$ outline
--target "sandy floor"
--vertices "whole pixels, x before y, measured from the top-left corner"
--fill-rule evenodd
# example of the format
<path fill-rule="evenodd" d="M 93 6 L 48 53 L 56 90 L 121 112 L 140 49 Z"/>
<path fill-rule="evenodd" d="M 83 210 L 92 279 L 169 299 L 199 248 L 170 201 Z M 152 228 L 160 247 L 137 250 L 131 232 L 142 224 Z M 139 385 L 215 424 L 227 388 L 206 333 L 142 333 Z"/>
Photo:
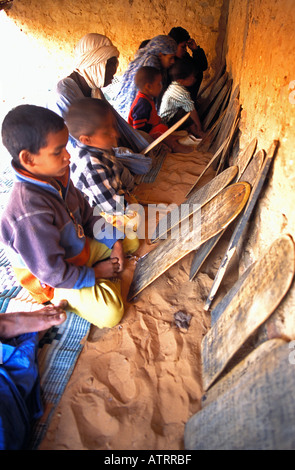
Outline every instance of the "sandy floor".
<path fill-rule="evenodd" d="M 126 312 L 121 324 L 114 328 L 101 330 L 92 327 L 74 371 L 55 413 L 40 449 L 48 449 L 177 450 L 183 449 L 183 434 L 185 424 L 190 417 L 199 410 L 202 393 L 200 348 L 202 339 L 210 326 L 210 315 L 203 310 L 203 305 L 213 280 L 215 261 L 207 262 L 193 282 L 189 281 L 190 266 L 194 253 L 190 253 L 150 285 L 131 303 L 126 303 Z M 169 154 L 156 181 L 151 184 L 143 184 L 135 189 L 138 200 L 179 204 L 185 200 L 185 195 L 209 161 L 211 155 L 195 152 L 185 156 Z M 126 267 L 122 277 L 123 294 L 126 299 L 135 266 L 135 259 L 126 261 Z M 187 325 L 180 325 L 174 317 L 179 311 L 192 317 Z M 140 257 L 153 247 L 143 240 L 139 252 Z"/>

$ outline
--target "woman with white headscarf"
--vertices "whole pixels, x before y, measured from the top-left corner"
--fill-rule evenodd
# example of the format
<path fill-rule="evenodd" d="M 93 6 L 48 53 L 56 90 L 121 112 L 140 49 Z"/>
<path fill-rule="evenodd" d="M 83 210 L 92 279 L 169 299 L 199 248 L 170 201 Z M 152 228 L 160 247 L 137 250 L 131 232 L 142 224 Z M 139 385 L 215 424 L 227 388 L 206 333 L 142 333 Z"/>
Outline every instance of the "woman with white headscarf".
<path fill-rule="evenodd" d="M 61 116 L 65 117 L 70 105 L 76 100 L 85 97 L 89 97 L 101 99 L 106 99 L 100 89 L 110 84 L 117 69 L 118 63 L 119 51 L 106 36 L 96 33 L 89 33 L 80 39 L 74 50 L 74 71 L 67 77 L 58 82 L 56 90 L 57 96 L 55 107 Z M 120 136 L 120 146 L 127 147 L 134 152 L 141 152 L 149 143 L 140 133 L 135 130 L 112 108 L 117 123 Z M 120 158 L 125 159 L 126 166 L 136 173 L 146 173 L 149 169 L 151 165 L 151 160 L 147 157 L 137 155 L 131 153 L 124 156 L 121 151 Z M 133 158 L 130 165 L 127 161 Z M 77 145 L 72 140 L 73 146 Z"/>

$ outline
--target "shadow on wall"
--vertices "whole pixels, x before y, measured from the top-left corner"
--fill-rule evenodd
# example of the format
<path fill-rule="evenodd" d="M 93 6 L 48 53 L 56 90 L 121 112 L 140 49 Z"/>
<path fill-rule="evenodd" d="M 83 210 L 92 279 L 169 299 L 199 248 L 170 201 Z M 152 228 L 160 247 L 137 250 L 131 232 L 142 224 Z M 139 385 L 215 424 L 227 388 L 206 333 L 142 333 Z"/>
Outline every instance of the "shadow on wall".
<path fill-rule="evenodd" d="M 230 0 L 224 0 L 221 9 L 221 14 L 219 22 L 218 35 L 216 42 L 216 60 L 215 58 L 216 63 L 212 62 L 212 68 L 218 72 L 220 68 L 224 66 L 227 52 L 226 45 L 227 45 L 226 36 L 229 8 L 229 4 Z"/>

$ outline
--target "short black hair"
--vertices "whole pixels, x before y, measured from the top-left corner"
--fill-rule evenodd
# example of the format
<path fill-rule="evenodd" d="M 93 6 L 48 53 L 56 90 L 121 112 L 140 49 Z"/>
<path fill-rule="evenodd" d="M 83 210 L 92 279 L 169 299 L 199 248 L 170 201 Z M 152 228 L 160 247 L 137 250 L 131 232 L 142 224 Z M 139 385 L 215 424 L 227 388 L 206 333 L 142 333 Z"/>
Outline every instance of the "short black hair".
<path fill-rule="evenodd" d="M 96 131 L 102 127 L 109 112 L 112 112 L 112 108 L 108 101 L 89 97 L 85 97 L 77 100 L 70 106 L 65 116 L 65 120 L 70 133 L 78 142 L 80 135 L 92 136 Z"/>
<path fill-rule="evenodd" d="M 24 104 L 16 107 L 9 111 L 5 117 L 2 124 L 2 140 L 3 144 L 7 149 L 11 155 L 14 162 L 20 167 L 19 155 L 22 150 L 27 150 L 33 154 L 37 154 L 41 148 L 47 147 L 47 137 L 49 133 L 56 133 L 64 129 L 65 125 L 64 119 L 51 110 L 46 108 L 34 105 Z"/>
<path fill-rule="evenodd" d="M 188 31 L 181 27 L 173 27 L 168 34 L 168 35 L 174 39 L 177 44 L 177 45 L 183 42 L 185 42 L 189 40 L 190 38 Z"/>
<path fill-rule="evenodd" d="M 161 75 L 161 71 L 158 69 L 154 67 L 148 66 L 144 66 L 139 68 L 135 75 L 134 81 L 137 88 L 140 90 L 148 83 L 148 84 L 152 84 L 155 80 L 157 76 Z"/>
<path fill-rule="evenodd" d="M 172 80 L 176 81 L 180 79 L 185 79 L 194 74 L 195 72 L 195 68 L 193 62 L 185 59 L 178 59 L 172 66 L 169 71 L 169 72 L 171 76 Z"/>

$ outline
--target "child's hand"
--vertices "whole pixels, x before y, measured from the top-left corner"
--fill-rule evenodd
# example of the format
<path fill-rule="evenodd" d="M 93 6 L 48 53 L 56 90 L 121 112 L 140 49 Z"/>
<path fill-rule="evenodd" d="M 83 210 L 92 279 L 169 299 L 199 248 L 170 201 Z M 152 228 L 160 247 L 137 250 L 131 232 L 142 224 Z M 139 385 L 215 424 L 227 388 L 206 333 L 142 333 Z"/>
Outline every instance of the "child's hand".
<path fill-rule="evenodd" d="M 194 39 L 192 38 L 191 38 L 187 41 L 187 45 L 192 51 L 197 49 L 197 45 Z"/>
<path fill-rule="evenodd" d="M 122 272 L 124 268 L 124 254 L 122 242 L 123 241 L 119 240 L 113 245 L 113 248 L 110 256 L 111 260 L 112 258 L 116 258 L 118 259 L 119 267 L 119 271 L 117 272 Z"/>
<path fill-rule="evenodd" d="M 94 265 L 93 268 L 95 272 L 95 279 L 99 279 L 104 278 L 106 279 L 117 278 L 120 267 L 119 263 L 118 258 L 112 258 L 104 261 L 102 261 Z"/>

